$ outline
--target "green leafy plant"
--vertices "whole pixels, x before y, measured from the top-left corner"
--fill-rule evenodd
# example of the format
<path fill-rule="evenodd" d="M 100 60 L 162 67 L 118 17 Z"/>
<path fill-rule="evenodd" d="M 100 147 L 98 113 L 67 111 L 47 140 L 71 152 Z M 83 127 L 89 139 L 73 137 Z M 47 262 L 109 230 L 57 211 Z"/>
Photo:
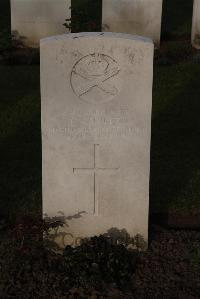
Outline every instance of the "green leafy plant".
<path fill-rule="evenodd" d="M 71 32 L 72 29 L 71 18 L 67 18 L 66 20 L 65 18 L 65 23 L 62 25 L 65 27 Z M 71 11 L 71 6 L 69 8 Z"/>
<path fill-rule="evenodd" d="M 93 32 L 102 30 L 101 29 L 101 1 L 97 0 L 80 0 L 82 1 L 77 1 L 68 9 L 71 9 L 71 18 L 67 18 L 65 21 L 64 26 L 71 32 L 78 32 L 89 31 Z"/>
<path fill-rule="evenodd" d="M 198 243 L 197 246 L 192 250 L 191 257 L 191 263 L 195 266 L 199 266 L 200 268 L 200 246 Z"/>
<path fill-rule="evenodd" d="M 4 31 L 0 31 L 0 53 L 3 52 L 10 50 L 12 45 L 11 40 L 11 34 L 6 30 L 2 30 Z"/>
<path fill-rule="evenodd" d="M 40 297 L 50 295 L 60 299 L 65 293 L 66 298 L 76 298 L 72 296 L 83 296 L 79 298 L 91 298 L 88 296 L 101 291 L 106 293 L 106 286 L 114 285 L 116 290 L 129 284 L 140 254 L 138 250 L 128 250 L 121 244 L 117 244 L 110 242 L 109 236 L 104 236 L 94 237 L 84 241 L 80 246 L 73 248 L 68 245 L 62 253 L 56 253 L 55 251 L 44 246 L 42 235 L 47 232 L 50 227 L 57 227 L 62 226 L 63 222 L 55 218 L 53 222 L 47 224 L 42 220 L 29 217 L 25 217 L 8 229 L 0 245 L 0 291 L 2 298 L 8 298 L 14 296 L 20 298 L 27 298 Z"/>

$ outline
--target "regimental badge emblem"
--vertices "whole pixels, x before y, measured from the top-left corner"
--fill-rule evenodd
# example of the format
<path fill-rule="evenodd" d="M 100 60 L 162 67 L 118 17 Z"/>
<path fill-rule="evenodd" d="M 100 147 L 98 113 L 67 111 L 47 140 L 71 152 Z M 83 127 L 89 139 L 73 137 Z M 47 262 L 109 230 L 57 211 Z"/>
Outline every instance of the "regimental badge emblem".
<path fill-rule="evenodd" d="M 100 104 L 106 102 L 110 100 L 118 94 L 121 88 L 121 83 L 120 68 L 118 64 L 114 59 L 107 55 L 103 54 L 95 53 L 82 57 L 74 66 L 71 73 L 71 85 L 74 92 L 79 98 L 87 102 L 94 104 Z"/>

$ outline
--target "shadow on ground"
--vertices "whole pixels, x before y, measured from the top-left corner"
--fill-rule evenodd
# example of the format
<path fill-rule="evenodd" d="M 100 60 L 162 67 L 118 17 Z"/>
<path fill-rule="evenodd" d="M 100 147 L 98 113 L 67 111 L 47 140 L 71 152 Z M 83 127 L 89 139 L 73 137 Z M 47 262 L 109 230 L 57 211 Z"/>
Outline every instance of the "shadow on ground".
<path fill-rule="evenodd" d="M 166 211 L 170 208 L 176 210 L 180 210 L 185 209 L 189 211 L 193 209 L 197 210 L 200 206 L 200 158 L 199 154 L 200 150 L 200 140 L 199 136 L 200 130 L 200 123 L 199 119 L 200 103 L 199 99 L 200 91 L 199 76 L 200 78 L 200 64 L 195 64 L 188 63 L 169 67 L 155 67 L 153 109 L 152 132 L 151 167 L 151 183 L 150 188 L 151 208 L 153 211 L 160 210 Z"/>
<path fill-rule="evenodd" d="M 0 66 L 1 77 L 0 84 L 0 96 L 1 100 L 0 105 L 0 139 L 1 165 L 0 178 L 1 182 L 0 186 L 0 213 L 6 215 L 37 211 L 41 206 L 41 152 L 40 111 L 39 78 L 39 67 L 29 66 Z"/>

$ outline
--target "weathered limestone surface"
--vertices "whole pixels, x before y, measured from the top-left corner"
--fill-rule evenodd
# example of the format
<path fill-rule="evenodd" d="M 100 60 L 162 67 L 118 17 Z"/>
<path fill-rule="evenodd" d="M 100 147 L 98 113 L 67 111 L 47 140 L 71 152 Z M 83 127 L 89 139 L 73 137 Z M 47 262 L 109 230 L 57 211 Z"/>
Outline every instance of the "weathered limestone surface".
<path fill-rule="evenodd" d="M 194 0 L 193 11 L 193 16 L 192 33 L 192 44 L 195 48 L 200 49 L 200 0 Z"/>
<path fill-rule="evenodd" d="M 162 8 L 162 0 L 103 0 L 102 19 L 102 30 L 105 31 L 116 32 L 120 32 L 139 35 L 151 38 L 154 42 L 157 47 L 159 47 L 160 41 L 161 30 Z"/>
<path fill-rule="evenodd" d="M 148 232 L 149 178 L 152 92 L 153 66 L 153 43 L 148 39 L 125 34 L 105 33 L 82 33 L 78 34 L 68 34 L 41 40 L 41 86 L 42 108 L 42 140 L 43 162 L 43 212 L 51 218 L 57 216 L 66 217 L 69 226 L 62 229 L 63 235 L 57 235 L 56 241 L 61 246 L 68 244 L 77 245 L 79 239 L 105 233 L 112 228 L 123 229 L 131 236 L 139 233 L 147 240 Z M 76 216 L 72 220 L 70 216 Z"/>
<path fill-rule="evenodd" d="M 25 46 L 34 47 L 38 47 L 40 39 L 46 37 L 66 33 L 67 29 L 63 25 L 66 19 L 71 17 L 71 10 L 69 9 L 71 5 L 71 0 L 11 0 L 11 22 L 12 32 L 15 37 L 22 42 Z"/>

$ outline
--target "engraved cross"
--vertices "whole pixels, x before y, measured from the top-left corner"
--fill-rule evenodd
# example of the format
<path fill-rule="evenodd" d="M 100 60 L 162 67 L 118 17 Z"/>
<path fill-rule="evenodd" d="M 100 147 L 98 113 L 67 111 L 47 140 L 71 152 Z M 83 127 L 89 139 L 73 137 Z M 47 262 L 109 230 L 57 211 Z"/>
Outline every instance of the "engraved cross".
<path fill-rule="evenodd" d="M 76 174 L 93 174 L 93 179 L 94 197 L 94 207 L 93 211 L 94 215 L 98 215 L 99 194 L 98 187 L 98 174 L 100 173 L 113 174 L 120 169 L 119 167 L 115 168 L 109 168 L 99 167 L 99 144 L 94 144 L 94 150 L 93 167 L 91 168 L 73 168 L 73 173 Z"/>

